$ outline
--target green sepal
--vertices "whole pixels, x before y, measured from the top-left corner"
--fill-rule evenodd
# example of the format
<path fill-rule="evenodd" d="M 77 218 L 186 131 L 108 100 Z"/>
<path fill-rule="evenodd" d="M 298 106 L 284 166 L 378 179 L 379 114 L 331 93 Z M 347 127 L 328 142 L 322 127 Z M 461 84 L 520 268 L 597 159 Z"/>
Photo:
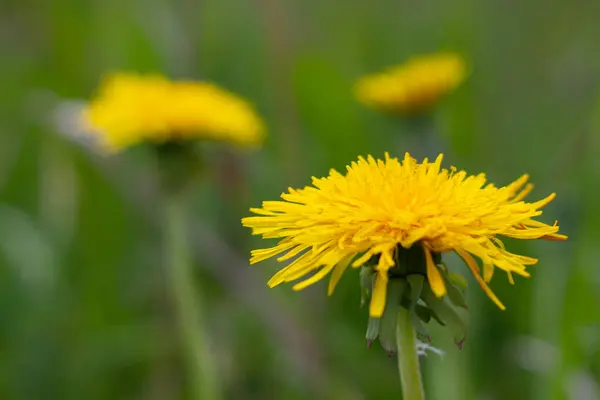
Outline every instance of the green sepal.
<path fill-rule="evenodd" d="M 418 339 L 423 342 L 428 342 L 430 341 L 430 337 L 420 318 L 413 313 L 411 317 L 416 333 Z"/>
<path fill-rule="evenodd" d="M 434 311 L 430 309 L 431 317 L 440 325 L 445 327 L 446 325 L 446 324 Z"/>
<path fill-rule="evenodd" d="M 361 298 L 361 307 L 363 307 L 371 293 L 373 284 L 374 269 L 370 266 L 363 265 L 360 270 L 360 274 Z"/>
<path fill-rule="evenodd" d="M 461 290 L 464 292 L 467 289 L 468 285 L 467 280 L 462 275 L 457 273 L 449 272 L 448 275 L 449 280 L 456 286 Z"/>
<path fill-rule="evenodd" d="M 418 304 L 415 309 L 414 314 L 421 320 L 425 323 L 429 323 L 431 319 L 432 315 L 432 311 L 428 308 L 422 305 Z"/>
<path fill-rule="evenodd" d="M 444 297 L 438 299 L 427 285 L 424 288 L 422 297 L 434 314 L 438 316 L 449 328 L 453 336 L 456 343 L 459 344 L 463 342 L 466 336 L 467 324 L 466 317 L 464 320 L 461 316 L 448 300 Z"/>
<path fill-rule="evenodd" d="M 447 296 L 452 303 L 457 306 L 468 310 L 468 307 L 464 296 L 464 292 L 458 286 L 453 283 L 447 273 L 441 272 L 441 274 L 446 284 Z"/>
<path fill-rule="evenodd" d="M 368 321 L 368 324 L 366 334 L 366 338 L 368 346 L 370 347 L 371 343 L 378 337 L 380 324 L 380 320 L 381 319 L 377 318 L 370 317 Z"/>
<path fill-rule="evenodd" d="M 436 266 L 443 272 L 448 273 L 448 270 L 447 264 L 441 261 L 437 263 L 436 262 Z"/>
<path fill-rule="evenodd" d="M 396 352 L 396 334 L 398 313 L 401 302 L 407 285 L 405 279 L 390 279 L 387 286 L 386 303 L 384 311 L 381 317 L 379 329 L 379 340 L 383 348 L 389 353 Z"/>
<path fill-rule="evenodd" d="M 414 310 L 421 295 L 422 290 L 424 282 L 424 276 L 419 274 L 411 274 L 406 278 L 410 287 L 410 306 L 409 310 L 414 311 Z"/>

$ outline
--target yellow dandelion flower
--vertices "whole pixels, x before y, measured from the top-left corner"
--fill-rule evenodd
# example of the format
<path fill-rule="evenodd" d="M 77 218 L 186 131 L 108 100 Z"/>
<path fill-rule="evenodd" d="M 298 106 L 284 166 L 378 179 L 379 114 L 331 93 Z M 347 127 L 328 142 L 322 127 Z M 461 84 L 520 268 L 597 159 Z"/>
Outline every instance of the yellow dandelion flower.
<path fill-rule="evenodd" d="M 370 304 L 370 316 L 379 317 L 384 311 L 389 269 L 395 268 L 397 249 L 418 246 L 424 251 L 427 278 L 433 292 L 440 298 L 446 293 L 446 286 L 434 261 L 441 253 L 454 252 L 463 259 L 487 295 L 500 307 L 504 307 L 487 285 L 495 268 L 505 271 L 512 281 L 512 273 L 528 277 L 526 267 L 536 263 L 537 259 L 511 253 L 505 249 L 499 237 L 565 240 L 566 236 L 558 234 L 558 224 L 548 225 L 533 219 L 542 214 L 541 209 L 554 198 L 555 194 L 533 203 L 522 201 L 532 188 L 526 174 L 504 188 L 486 184 L 485 174 L 468 176 L 467 172 L 441 168 L 442 154 L 432 163 L 426 159 L 420 164 L 407 153 L 402 162 L 386 154 L 385 160 L 377 160 L 372 157 L 362 158 L 348 166 L 346 176 L 332 169 L 326 178 L 313 178 L 313 185 L 300 189 L 292 189 L 281 195 L 282 201 L 264 201 L 261 208 L 249 209 L 256 215 L 242 219 L 242 224 L 264 238 L 281 239 L 274 247 L 252 251 L 251 264 L 275 257 L 280 261 L 294 260 L 274 275 L 268 283 L 271 287 L 316 273 L 294 286 L 295 290 L 303 289 L 330 274 L 329 295 L 348 266 L 359 267 L 368 262 L 372 263 L 377 274 Z M 483 275 L 477 262 L 474 256 L 482 261 Z"/>
<path fill-rule="evenodd" d="M 82 116 L 87 127 L 97 135 L 99 142 L 109 150 L 119 150 L 143 142 L 163 142 L 173 140 L 188 140 L 199 139 L 223 141 L 245 146 L 252 146 L 260 144 L 264 136 L 263 123 L 248 103 L 235 95 L 211 83 L 186 81 L 171 81 L 161 75 L 140 75 L 125 73 L 117 73 L 106 78 L 99 89 L 97 95 L 84 110 Z"/>
<path fill-rule="evenodd" d="M 466 77 L 466 66 L 464 61 L 459 55 L 451 53 L 438 53 L 430 55 L 415 57 L 405 63 L 378 74 L 364 77 L 356 83 L 355 93 L 358 100 L 367 106 L 387 111 L 411 114 L 420 112 L 431 107 L 444 95 L 454 90 Z"/>

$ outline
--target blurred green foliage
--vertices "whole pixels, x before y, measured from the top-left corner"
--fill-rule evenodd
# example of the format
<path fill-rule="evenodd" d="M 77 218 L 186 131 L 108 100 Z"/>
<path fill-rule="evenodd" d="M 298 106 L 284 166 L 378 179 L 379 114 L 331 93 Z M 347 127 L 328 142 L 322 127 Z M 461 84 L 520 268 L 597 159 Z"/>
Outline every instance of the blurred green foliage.
<path fill-rule="evenodd" d="M 308 398 L 357 399 L 398 398 L 400 391 L 395 365 L 377 345 L 368 351 L 364 345 L 367 311 L 359 308 L 358 274 L 346 273 L 335 295 L 327 299 L 323 283 L 297 294 L 288 287 L 266 288 L 265 281 L 277 267 L 274 263 L 248 268 L 247 251 L 263 245 L 240 226 L 239 219 L 263 199 L 274 199 L 289 186 L 307 185 L 311 175 L 325 175 L 330 167 L 341 169 L 360 154 L 422 152 L 401 123 L 355 104 L 351 88 L 357 77 L 402 61 L 414 53 L 453 49 L 465 55 L 473 70 L 467 82 L 441 104 L 435 116 L 439 148 L 446 152 L 445 162 L 473 172 L 485 171 L 493 182 L 505 184 L 527 171 L 536 185 L 532 198 L 556 191 L 558 198 L 546 210 L 548 223 L 556 216 L 570 239 L 567 243 L 508 243 L 509 249 L 541 258 L 530 279 L 519 279 L 513 288 L 499 275 L 492 285 L 509 310 L 502 312 L 470 281 L 471 328 L 462 352 L 442 329 L 433 331 L 433 344 L 447 352 L 443 359 L 431 354 L 424 362 L 426 389 L 431 399 L 600 399 L 600 269 L 598 265 L 600 234 L 600 156 L 600 3 L 591 0 L 530 2 L 454 1 L 413 2 L 396 0 L 340 1 L 131 0 L 3 0 L 0 11 L 0 399 L 171 399 L 188 397 L 184 362 L 160 263 L 160 216 L 147 155 L 142 148 L 115 158 L 101 158 L 65 137 L 55 107 L 63 100 L 88 98 L 104 73 L 117 69 L 164 72 L 171 76 L 210 79 L 251 99 L 269 123 L 270 137 L 263 150 L 247 154 L 218 147 L 206 149 L 213 168 L 197 191 L 192 222 L 198 282 L 209 308 L 209 327 L 226 398 Z"/>

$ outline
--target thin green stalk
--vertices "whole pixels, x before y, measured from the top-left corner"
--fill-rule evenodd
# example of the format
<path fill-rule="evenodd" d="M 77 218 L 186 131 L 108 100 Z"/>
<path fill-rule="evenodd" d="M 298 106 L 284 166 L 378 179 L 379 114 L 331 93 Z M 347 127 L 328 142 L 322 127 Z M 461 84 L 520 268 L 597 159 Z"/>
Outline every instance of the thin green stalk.
<path fill-rule="evenodd" d="M 407 151 L 416 159 L 421 159 L 426 157 L 431 158 L 435 158 L 440 153 L 446 153 L 448 145 L 440 135 L 437 129 L 433 113 L 428 115 L 413 116 L 409 117 L 404 120 L 404 131 L 402 135 L 397 135 L 397 144 L 401 156 Z"/>
<path fill-rule="evenodd" d="M 412 323 L 410 312 L 405 307 L 400 307 L 397 322 L 396 336 L 398 351 L 398 364 L 404 400 L 424 400 L 425 398 L 421 378 L 419 361 L 417 351 L 415 330 Z"/>
<path fill-rule="evenodd" d="M 166 210 L 166 227 L 165 236 L 167 276 L 170 283 L 171 291 L 176 308 L 177 316 L 182 340 L 189 366 L 189 381 L 192 387 L 194 399 L 215 400 L 220 398 L 219 387 L 212 357 L 210 345 L 205 330 L 206 326 L 203 320 L 203 311 L 198 289 L 194 287 L 189 244 L 187 239 L 186 224 L 186 210 L 184 196 L 172 196 L 167 199 Z"/>

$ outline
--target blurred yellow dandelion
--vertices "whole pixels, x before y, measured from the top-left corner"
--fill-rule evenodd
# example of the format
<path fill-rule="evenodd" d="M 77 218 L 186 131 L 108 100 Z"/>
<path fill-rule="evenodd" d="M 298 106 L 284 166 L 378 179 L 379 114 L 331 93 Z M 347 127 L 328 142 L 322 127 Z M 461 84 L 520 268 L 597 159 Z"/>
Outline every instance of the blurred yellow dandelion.
<path fill-rule="evenodd" d="M 565 240 L 566 236 L 558 234 L 558 224 L 548 225 L 533 219 L 542 214 L 541 209 L 555 198 L 554 193 L 539 201 L 530 203 L 522 200 L 533 189 L 526 174 L 504 188 L 486 184 L 485 174 L 469 176 L 465 171 L 441 169 L 442 154 L 432 163 L 426 159 L 420 164 L 407 153 L 402 162 L 386 154 L 385 160 L 376 160 L 372 157 L 362 158 L 348 166 L 346 176 L 332 170 L 327 178 L 313 178 L 313 185 L 298 190 L 290 188 L 288 192 L 281 195 L 282 201 L 264 201 L 261 208 L 249 209 L 256 215 L 242 219 L 242 224 L 252 229 L 254 234 L 281 240 L 274 247 L 252 251 L 251 264 L 275 257 L 281 262 L 293 259 L 291 263 L 274 275 L 268 283 L 271 287 L 316 273 L 293 287 L 299 291 L 331 273 L 329 288 L 330 295 L 347 266 L 359 267 L 371 260 L 377 273 L 370 305 L 370 316 L 379 317 L 384 311 L 389 270 L 395 266 L 397 249 L 420 246 L 425 254 L 427 278 L 434 293 L 441 298 L 446 292 L 446 286 L 433 259 L 441 253 L 454 251 L 464 260 L 487 295 L 500 307 L 504 307 L 487 285 L 495 268 L 505 271 L 512 282 L 512 273 L 527 277 L 526 266 L 535 264 L 537 259 L 507 252 L 498 236 L 522 239 L 544 239 Z M 483 262 L 483 276 L 473 255 Z"/>
<path fill-rule="evenodd" d="M 362 103 L 370 107 L 387 111 L 411 114 L 420 112 L 431 107 L 444 95 L 452 91 L 466 78 L 466 66 L 464 61 L 459 55 L 451 53 L 437 53 L 413 58 L 405 63 L 378 74 L 367 76 L 358 81 L 355 88 L 356 98 Z"/>
<path fill-rule="evenodd" d="M 100 143 L 109 150 L 117 150 L 143 142 L 163 142 L 173 140 L 191 140 L 198 139 L 223 141 L 245 146 L 252 146 L 260 144 L 264 136 L 264 128 L 261 120 L 250 105 L 246 101 L 212 83 L 187 81 L 171 81 L 161 75 L 140 75 L 125 73 L 117 73 L 106 78 L 101 85 L 96 96 L 83 111 L 82 117 L 87 128 L 96 134 Z"/>

